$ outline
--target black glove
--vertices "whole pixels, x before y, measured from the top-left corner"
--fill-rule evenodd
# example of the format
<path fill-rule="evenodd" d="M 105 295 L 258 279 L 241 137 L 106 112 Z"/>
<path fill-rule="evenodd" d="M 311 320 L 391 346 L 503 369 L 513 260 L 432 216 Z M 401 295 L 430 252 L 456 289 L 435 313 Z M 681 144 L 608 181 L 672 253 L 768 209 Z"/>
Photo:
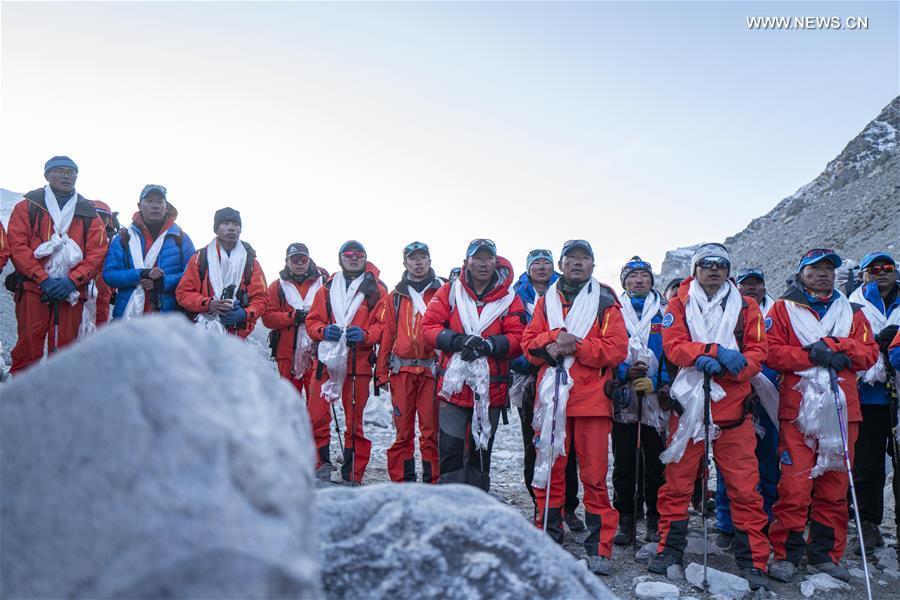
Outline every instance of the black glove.
<path fill-rule="evenodd" d="M 456 334 L 452 339 L 451 344 L 451 348 L 454 353 L 462 352 L 466 347 L 468 339 L 474 336 L 470 336 L 463 334 Z"/>
<path fill-rule="evenodd" d="M 829 363 L 829 368 L 834 370 L 836 373 L 844 370 L 850 368 L 851 364 L 850 358 L 845 354 L 841 352 L 836 352 L 831 355 Z"/>
<path fill-rule="evenodd" d="M 297 327 L 305 323 L 306 318 L 308 313 L 307 311 L 299 310 L 295 310 L 293 315 L 294 321 L 294 326 Z"/>
<path fill-rule="evenodd" d="M 628 381 L 632 381 L 636 379 L 642 378 L 647 376 L 648 370 L 648 366 L 640 361 L 639 363 L 630 366 L 627 371 L 626 378 Z"/>
<path fill-rule="evenodd" d="M 810 360 L 814 365 L 825 368 L 830 368 L 831 358 L 834 353 L 824 341 L 820 340 L 803 348 L 808 351 Z"/>
<path fill-rule="evenodd" d="M 887 353 L 892 342 L 898 332 L 898 325 L 889 325 L 875 336 L 875 341 L 877 342 L 882 353 Z"/>

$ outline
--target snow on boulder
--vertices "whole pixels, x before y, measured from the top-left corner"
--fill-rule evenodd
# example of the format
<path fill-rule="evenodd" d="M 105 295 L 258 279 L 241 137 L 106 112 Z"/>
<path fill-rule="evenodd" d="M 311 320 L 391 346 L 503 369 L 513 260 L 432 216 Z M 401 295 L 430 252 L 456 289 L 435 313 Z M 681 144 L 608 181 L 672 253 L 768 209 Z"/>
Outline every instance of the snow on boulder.
<path fill-rule="evenodd" d="M 634 592 L 638 599 L 643 600 L 677 600 L 679 597 L 679 591 L 678 587 L 672 584 L 668 583 L 652 581 L 648 581 L 637 584 Z"/>
<path fill-rule="evenodd" d="M 751 591 L 747 580 L 741 577 L 709 567 L 707 575 L 708 589 L 709 594 L 717 595 L 724 598 L 730 598 L 736 600 L 740 600 Z M 699 589 L 703 589 L 703 565 L 691 562 L 685 570 L 685 578 L 693 585 Z"/>
<path fill-rule="evenodd" d="M 313 445 L 306 412 L 293 387 L 274 373 L 269 364 L 236 338 L 203 334 L 180 316 L 153 316 L 131 322 L 112 324 L 4 385 L 0 405 L 0 476 L 3 482 L 0 555 L 0 596 L 42 598 L 177 597 L 236 598 L 321 596 L 317 539 L 314 526 Z"/>
<path fill-rule="evenodd" d="M 807 577 L 805 580 L 800 583 L 800 590 L 802 595 L 807 598 L 811 598 L 818 592 L 826 592 L 836 590 L 850 590 L 851 588 L 848 584 L 833 577 L 826 573 L 817 573 Z"/>
<path fill-rule="evenodd" d="M 477 488 L 461 485 L 391 484 L 387 483 L 357 488 L 334 488 L 317 490 L 317 522 L 322 550 L 322 579 L 326 596 L 344 598 L 363 596 L 370 599 L 389 598 L 615 598 L 610 591 L 578 561 L 515 511 Z"/>

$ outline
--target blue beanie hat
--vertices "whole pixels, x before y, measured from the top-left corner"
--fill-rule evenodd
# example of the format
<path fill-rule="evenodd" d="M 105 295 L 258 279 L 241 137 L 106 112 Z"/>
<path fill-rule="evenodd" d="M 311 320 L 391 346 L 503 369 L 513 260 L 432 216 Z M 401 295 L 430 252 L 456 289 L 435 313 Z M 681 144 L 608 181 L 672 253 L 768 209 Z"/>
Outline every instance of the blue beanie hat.
<path fill-rule="evenodd" d="M 67 156 L 54 156 L 45 163 L 44 173 L 46 174 L 49 170 L 57 167 L 70 168 L 78 172 L 78 168 L 75 162 Z"/>
<path fill-rule="evenodd" d="M 526 273 L 535 261 L 540 260 L 548 260 L 553 265 L 553 256 L 551 251 L 546 249 L 533 249 L 528 253 L 526 260 Z"/>

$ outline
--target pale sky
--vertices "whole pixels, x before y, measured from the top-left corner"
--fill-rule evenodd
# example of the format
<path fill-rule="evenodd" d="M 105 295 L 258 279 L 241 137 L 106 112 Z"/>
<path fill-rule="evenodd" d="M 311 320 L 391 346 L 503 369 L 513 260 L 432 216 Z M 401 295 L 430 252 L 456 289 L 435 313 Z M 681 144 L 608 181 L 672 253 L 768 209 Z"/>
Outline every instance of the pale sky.
<path fill-rule="evenodd" d="M 297 3 L 1 3 L 0 19 L 0 187 L 21 192 L 43 186 L 42 165 L 53 154 L 69 154 L 80 166 L 77 191 L 130 216 L 144 183 L 165 184 L 182 226 L 199 246 L 210 242 L 213 211 L 228 204 L 243 213 L 243 238 L 255 247 L 270 282 L 282 267 L 285 247 L 292 241 L 307 242 L 316 261 L 333 272 L 341 241 L 359 238 L 391 288 L 402 273 L 402 246 L 417 239 L 430 244 L 435 268 L 441 276 L 460 263 L 470 238 L 491 237 L 520 274 L 529 248 L 548 247 L 557 255 L 566 238 L 587 238 L 595 248 L 598 277 L 617 288 L 619 265 L 636 253 L 658 268 L 667 249 L 734 234 L 813 178 L 900 90 L 900 21 L 897 2 Z M 868 16 L 867 31 L 749 31 L 746 16 Z"/>

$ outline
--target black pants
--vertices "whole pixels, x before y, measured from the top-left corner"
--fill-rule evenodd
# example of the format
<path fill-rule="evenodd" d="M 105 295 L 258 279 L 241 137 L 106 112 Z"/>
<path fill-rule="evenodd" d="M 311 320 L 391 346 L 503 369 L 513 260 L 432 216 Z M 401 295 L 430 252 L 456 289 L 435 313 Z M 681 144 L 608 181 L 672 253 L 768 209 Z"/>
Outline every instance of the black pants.
<path fill-rule="evenodd" d="M 890 437 L 894 417 L 891 413 L 891 407 L 887 405 L 868 405 L 861 405 L 863 420 L 861 424 L 855 447 L 854 465 L 853 472 L 861 520 L 880 525 L 884 515 L 884 500 L 883 491 L 886 479 L 885 464 L 885 456 L 893 454 L 893 447 Z M 895 511 L 897 511 L 897 503 L 895 497 Z"/>
<path fill-rule="evenodd" d="M 658 519 L 657 501 L 658 491 L 664 481 L 664 467 L 658 457 L 665 447 L 663 436 L 655 429 L 646 425 L 641 424 L 642 472 L 635 474 L 636 458 L 637 424 L 626 424 L 614 422 L 612 433 L 613 452 L 614 456 L 613 479 L 614 494 L 613 505 L 621 516 L 633 516 L 636 481 L 636 477 L 643 475 L 642 484 L 638 490 L 639 496 L 643 498 L 647 508 L 647 516 Z"/>
<path fill-rule="evenodd" d="M 524 475 L 526 487 L 536 507 L 535 495 L 532 486 L 536 457 L 536 450 L 534 444 L 535 433 L 533 427 L 535 384 L 531 383 L 523 392 L 522 406 L 518 408 L 522 432 L 524 451 Z M 566 514 L 573 514 L 579 504 L 578 496 L 579 484 L 576 454 L 573 450 L 568 455 L 566 470 L 566 497 L 564 507 Z"/>
<path fill-rule="evenodd" d="M 491 453 L 502 408 L 492 406 L 489 410 L 489 418 L 492 431 L 487 449 L 480 451 L 476 448 L 473 437 L 469 434 L 469 428 L 473 415 L 473 409 L 461 407 L 442 400 L 440 404 L 439 421 L 439 449 L 440 471 L 439 483 L 456 483 L 473 485 L 487 492 L 490 487 L 490 469 Z"/>

